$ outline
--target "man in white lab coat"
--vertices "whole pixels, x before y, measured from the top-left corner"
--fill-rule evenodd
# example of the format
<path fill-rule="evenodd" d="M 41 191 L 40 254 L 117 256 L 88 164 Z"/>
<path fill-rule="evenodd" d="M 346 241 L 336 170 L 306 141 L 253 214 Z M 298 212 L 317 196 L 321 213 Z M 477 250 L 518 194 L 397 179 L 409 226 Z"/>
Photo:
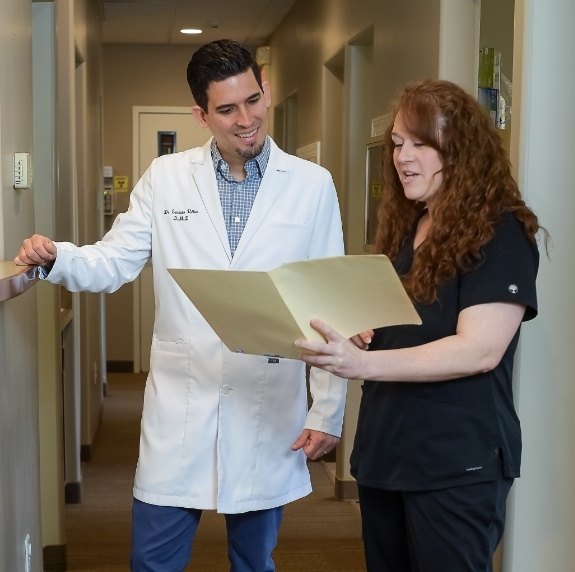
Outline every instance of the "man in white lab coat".
<path fill-rule="evenodd" d="M 235 42 L 220 40 L 203 46 L 190 59 L 187 79 L 196 103 L 192 114 L 214 136 L 205 146 L 155 159 L 132 191 L 129 210 L 118 216 L 111 230 L 96 244 L 79 247 L 37 235 L 25 240 L 15 260 L 21 264 L 36 264 L 45 279 L 73 291 L 112 292 L 136 278 L 148 259 L 152 258 L 156 307 L 149 376 L 146 384 L 138 464 L 135 478 L 131 561 L 134 572 L 178 572 L 186 568 L 202 510 L 216 510 L 225 515 L 228 534 L 228 552 L 233 572 L 265 572 L 275 570 L 272 557 L 285 504 L 312 492 L 306 459 L 317 459 L 336 446 L 341 430 L 347 382 L 317 369 L 311 371 L 310 386 L 313 402 L 308 412 L 305 366 L 301 361 L 230 353 L 166 270 L 173 267 L 242 270 L 267 270 L 288 262 L 344 254 L 340 214 L 332 178 L 324 168 L 282 152 L 268 135 L 269 86 L 248 51 Z"/>

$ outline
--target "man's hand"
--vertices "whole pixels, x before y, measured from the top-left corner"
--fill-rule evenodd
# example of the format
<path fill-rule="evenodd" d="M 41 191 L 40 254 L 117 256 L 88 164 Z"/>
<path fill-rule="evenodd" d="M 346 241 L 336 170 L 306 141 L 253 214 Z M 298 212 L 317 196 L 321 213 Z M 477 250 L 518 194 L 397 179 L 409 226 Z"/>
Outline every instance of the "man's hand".
<path fill-rule="evenodd" d="M 327 454 L 336 446 L 339 441 L 339 438 L 324 432 L 309 429 L 305 429 L 294 443 L 291 448 L 294 452 L 302 448 L 308 458 L 312 460 L 316 460 Z"/>
<path fill-rule="evenodd" d="M 51 263 L 55 260 L 57 253 L 56 247 L 52 240 L 42 235 L 36 234 L 24 240 L 20 249 L 13 261 L 18 265 L 30 265 L 45 266 Z"/>

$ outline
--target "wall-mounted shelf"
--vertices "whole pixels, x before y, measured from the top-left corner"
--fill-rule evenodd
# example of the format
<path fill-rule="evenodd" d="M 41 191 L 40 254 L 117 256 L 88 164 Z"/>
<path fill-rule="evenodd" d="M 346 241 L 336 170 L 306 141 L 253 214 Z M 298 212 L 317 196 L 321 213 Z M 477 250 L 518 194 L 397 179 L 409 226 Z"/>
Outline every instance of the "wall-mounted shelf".
<path fill-rule="evenodd" d="M 27 290 L 38 280 L 36 267 L 20 266 L 11 261 L 0 261 L 0 302 L 4 302 L 21 294 Z"/>

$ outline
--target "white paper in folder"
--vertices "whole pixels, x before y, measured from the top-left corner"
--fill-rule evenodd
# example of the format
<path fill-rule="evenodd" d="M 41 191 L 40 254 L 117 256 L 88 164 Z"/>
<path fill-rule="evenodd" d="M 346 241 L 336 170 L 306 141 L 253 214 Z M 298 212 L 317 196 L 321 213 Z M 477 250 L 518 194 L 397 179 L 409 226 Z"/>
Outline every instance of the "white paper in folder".
<path fill-rule="evenodd" d="M 421 324 L 420 319 L 389 259 L 383 255 L 349 255 L 289 263 L 268 271 L 246 271 L 191 269 L 168 269 L 171 275 L 224 343 L 231 351 L 296 359 L 301 351 L 292 344 L 298 338 L 321 341 L 321 337 L 310 325 L 310 320 L 315 317 L 322 319 L 346 337 L 374 328 L 400 324 Z"/>

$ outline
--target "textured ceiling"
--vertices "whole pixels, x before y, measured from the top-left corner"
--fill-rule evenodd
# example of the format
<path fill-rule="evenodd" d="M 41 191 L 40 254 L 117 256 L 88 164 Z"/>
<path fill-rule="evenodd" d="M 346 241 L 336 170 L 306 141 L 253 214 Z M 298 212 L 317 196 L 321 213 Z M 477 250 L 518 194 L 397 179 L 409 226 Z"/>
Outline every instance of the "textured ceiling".
<path fill-rule="evenodd" d="M 234 39 L 245 45 L 254 46 L 265 45 L 272 34 L 292 8 L 296 0 L 100 0 L 103 16 L 103 42 L 108 43 L 183 44 L 201 44 L 220 38 Z M 204 32 L 200 35 L 183 35 L 178 31 L 182 28 L 201 28 Z"/>

